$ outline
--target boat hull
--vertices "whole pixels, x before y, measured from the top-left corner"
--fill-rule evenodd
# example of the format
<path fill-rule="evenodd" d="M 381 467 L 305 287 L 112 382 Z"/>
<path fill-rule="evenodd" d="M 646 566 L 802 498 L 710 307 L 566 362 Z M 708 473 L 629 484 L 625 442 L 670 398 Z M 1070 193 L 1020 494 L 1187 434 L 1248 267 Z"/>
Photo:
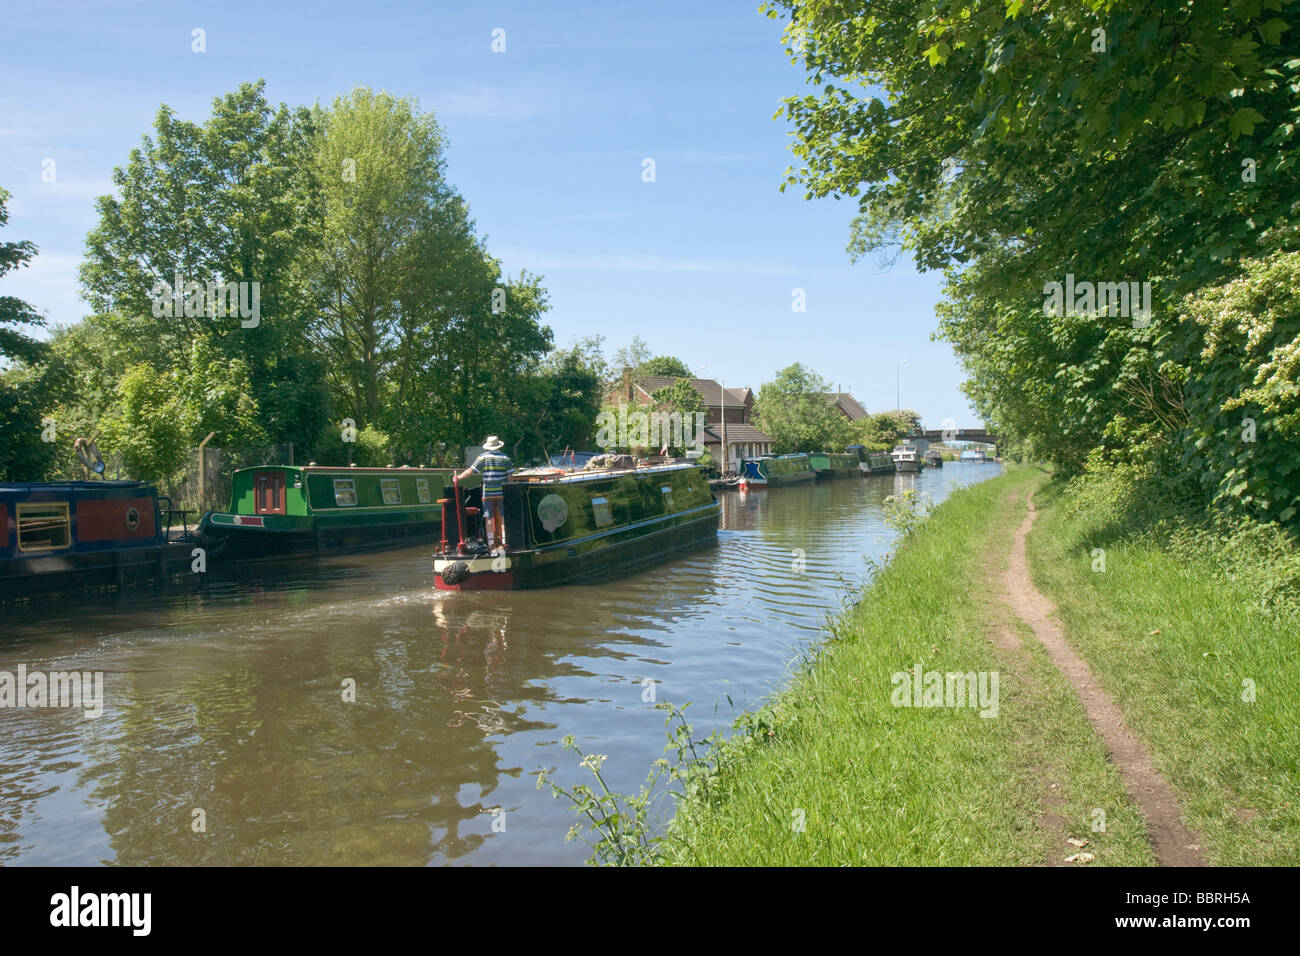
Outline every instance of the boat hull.
<path fill-rule="evenodd" d="M 699 514 L 678 516 L 685 520 L 647 533 L 643 529 L 627 528 L 588 542 L 575 542 L 566 546 L 528 551 L 506 551 L 504 555 L 469 558 L 451 556 L 434 558 L 435 588 L 447 591 L 532 589 L 597 581 L 625 575 L 663 563 L 680 554 L 706 547 L 715 542 L 722 509 L 716 503 Z M 450 571 L 458 563 L 464 565 L 464 570 Z"/>
<path fill-rule="evenodd" d="M 275 516 L 255 516 L 212 514 L 205 517 L 200 529 L 201 541 L 213 557 L 245 561 L 306 555 L 324 551 L 352 552 L 395 548 L 436 540 L 441 534 L 441 512 L 436 519 L 428 521 L 427 514 L 416 520 L 388 521 L 365 524 L 332 524 L 313 518 L 302 519 L 293 524 L 271 521 Z M 259 518 L 263 519 L 261 524 L 251 523 Z M 231 517 L 239 523 L 226 523 Z"/>
<path fill-rule="evenodd" d="M 782 487 L 816 481 L 816 472 L 810 472 L 791 475 L 772 476 L 766 479 L 751 477 L 742 477 L 738 487 L 742 490 L 761 490 L 771 487 Z"/>
<path fill-rule="evenodd" d="M 112 550 L 33 557 L 0 565 L 0 604 L 86 591 L 126 588 L 158 582 L 190 571 L 192 544 L 169 543 Z"/>

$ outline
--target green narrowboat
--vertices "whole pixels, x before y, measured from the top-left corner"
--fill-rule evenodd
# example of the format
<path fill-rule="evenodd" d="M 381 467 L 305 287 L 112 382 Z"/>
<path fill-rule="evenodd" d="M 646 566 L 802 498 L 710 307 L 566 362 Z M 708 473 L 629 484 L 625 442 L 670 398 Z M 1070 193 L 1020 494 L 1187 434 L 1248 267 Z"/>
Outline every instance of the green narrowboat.
<path fill-rule="evenodd" d="M 779 456 L 741 459 L 739 490 L 756 490 L 793 484 L 815 480 L 815 474 L 809 460 L 809 455 L 800 453 Z"/>
<path fill-rule="evenodd" d="M 434 560 L 435 585 L 439 590 L 526 589 L 597 580 L 661 562 L 677 554 L 715 541 L 722 509 L 710 490 L 706 471 L 693 463 L 562 471 L 554 469 L 518 470 L 503 487 L 504 547 L 492 552 L 483 531 L 481 489 L 451 488 L 453 505 L 447 509 L 443 540 Z"/>
<path fill-rule="evenodd" d="M 212 557 L 245 559 L 330 550 L 354 550 L 396 546 L 413 539 L 437 537 L 441 532 L 441 503 L 454 472 L 450 469 L 295 466 L 274 465 L 237 470 L 233 477 L 231 503 L 228 512 L 208 512 L 201 518 L 199 540 Z"/>
<path fill-rule="evenodd" d="M 808 455 L 810 464 L 814 471 L 816 480 L 821 481 L 837 478 L 854 477 L 860 477 L 859 461 L 856 455 L 845 453 L 813 452 Z"/>
<path fill-rule="evenodd" d="M 868 451 L 864 445 L 849 445 L 848 452 L 856 455 L 859 463 L 858 467 L 863 475 L 890 474 L 895 473 L 896 467 L 889 451 Z"/>

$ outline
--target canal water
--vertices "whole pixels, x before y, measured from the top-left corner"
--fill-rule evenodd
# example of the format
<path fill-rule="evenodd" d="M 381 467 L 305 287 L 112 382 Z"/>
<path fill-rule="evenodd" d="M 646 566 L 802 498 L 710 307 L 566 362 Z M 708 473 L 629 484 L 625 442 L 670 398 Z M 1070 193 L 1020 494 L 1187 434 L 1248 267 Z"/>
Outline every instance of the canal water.
<path fill-rule="evenodd" d="M 723 522 L 717 544 L 647 572 L 598 585 L 521 592 L 443 593 L 433 590 L 428 546 L 362 556 L 338 556 L 291 570 L 260 570 L 224 580 L 211 573 L 199 590 L 179 588 L 35 608 L 0 609 L 0 671 L 104 673 L 103 716 L 65 709 L 0 709 L 0 864 L 580 864 L 590 852 L 581 842 L 563 840 L 575 817 L 565 803 L 536 788 L 536 772 L 551 767 L 562 784 L 591 781 L 560 739 L 573 733 L 584 750 L 608 755 L 602 774 L 613 789 L 634 793 L 664 748 L 664 714 L 645 698 L 686 704 L 700 738 L 777 690 L 848 589 L 867 578 L 865 559 L 888 552 L 894 533 L 883 523 L 882 499 L 913 487 L 937 503 L 956 488 L 999 474 L 996 464 L 949 463 L 944 469 L 751 493 L 721 492 Z"/>

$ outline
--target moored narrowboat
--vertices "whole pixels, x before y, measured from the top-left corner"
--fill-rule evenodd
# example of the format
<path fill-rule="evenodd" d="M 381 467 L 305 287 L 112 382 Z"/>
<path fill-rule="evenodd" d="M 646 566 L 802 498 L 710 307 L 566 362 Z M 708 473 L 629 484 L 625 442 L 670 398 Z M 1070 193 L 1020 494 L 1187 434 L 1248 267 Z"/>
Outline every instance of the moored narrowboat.
<path fill-rule="evenodd" d="M 814 471 L 816 480 L 821 481 L 837 478 L 856 477 L 860 474 L 857 457 L 853 454 L 845 453 L 813 452 L 808 455 L 810 465 Z"/>
<path fill-rule="evenodd" d="M 807 454 L 788 454 L 783 456 L 751 458 L 742 459 L 739 486 L 740 490 L 757 490 L 800 483 L 815 480 L 815 475 Z"/>
<path fill-rule="evenodd" d="M 862 475 L 891 474 L 895 473 L 895 464 L 889 452 L 885 451 L 868 451 L 864 445 L 849 445 L 848 452 L 857 456 L 859 469 Z"/>
<path fill-rule="evenodd" d="M 944 461 L 942 453 L 937 449 L 930 449 L 925 452 L 924 459 L 924 463 L 926 467 L 930 467 L 939 468 L 943 467 Z"/>
<path fill-rule="evenodd" d="M 199 539 L 213 557 L 246 559 L 333 550 L 358 550 L 398 546 L 421 538 L 432 539 L 440 535 L 443 490 L 455 471 L 430 468 L 376 468 L 273 465 L 242 469 L 234 472 L 230 509 L 225 512 L 207 512 L 199 527 Z"/>
<path fill-rule="evenodd" d="M 962 452 L 959 460 L 962 462 L 968 462 L 983 463 L 986 459 L 985 452 L 981 449 L 967 449 Z"/>
<path fill-rule="evenodd" d="M 722 508 L 711 493 L 706 472 L 696 464 L 669 464 L 645 467 L 626 467 L 565 472 L 557 469 L 521 470 L 503 486 L 504 546 L 493 551 L 483 534 L 481 490 L 454 485 L 446 491 L 450 502 L 444 512 L 446 529 L 434 563 L 435 586 L 441 590 L 512 589 L 534 588 L 596 580 L 649 566 L 715 540 Z"/>
<path fill-rule="evenodd" d="M 0 602 L 99 588 L 144 583 L 187 568 L 190 545 L 169 543 L 156 489 L 146 482 L 126 481 L 73 481 L 58 483 L 0 483 Z"/>

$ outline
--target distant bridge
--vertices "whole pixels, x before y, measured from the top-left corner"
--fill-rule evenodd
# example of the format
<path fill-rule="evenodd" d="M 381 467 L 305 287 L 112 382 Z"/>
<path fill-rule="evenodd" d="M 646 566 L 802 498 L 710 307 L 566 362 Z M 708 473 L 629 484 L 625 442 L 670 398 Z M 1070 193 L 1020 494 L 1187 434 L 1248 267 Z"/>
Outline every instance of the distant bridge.
<path fill-rule="evenodd" d="M 912 437 L 922 437 L 932 442 L 972 442 L 997 445 L 999 441 L 998 436 L 989 432 L 984 428 L 958 428 L 954 429 L 915 429 Z"/>

